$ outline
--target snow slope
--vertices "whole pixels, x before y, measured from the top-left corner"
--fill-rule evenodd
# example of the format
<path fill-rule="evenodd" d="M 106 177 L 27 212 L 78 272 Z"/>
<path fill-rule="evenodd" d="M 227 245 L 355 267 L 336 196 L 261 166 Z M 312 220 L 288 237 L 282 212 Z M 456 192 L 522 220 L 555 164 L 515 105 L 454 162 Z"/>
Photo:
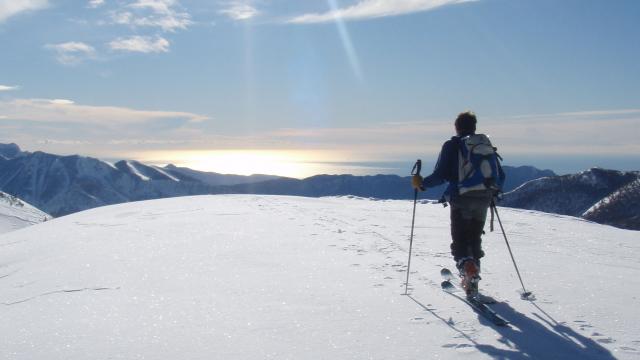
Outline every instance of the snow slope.
<path fill-rule="evenodd" d="M 412 201 L 375 201 L 350 197 L 317 199 L 279 196 L 226 195 L 176 198 L 116 205 L 88 210 L 0 236 L 0 347 L 3 359 L 456 359 L 637 359 L 640 355 L 640 311 L 637 306 L 640 286 L 640 234 L 567 217 L 514 209 L 499 209 L 527 287 L 538 297 L 534 302 L 519 300 L 519 284 L 500 233 L 486 234 L 482 289 L 502 301 L 493 308 L 513 324 L 509 327 L 493 327 L 457 299 L 440 290 L 439 269 L 453 265 L 449 256 L 448 210 L 431 203 L 418 203 L 411 273 L 411 296 L 403 296 L 412 209 Z"/>
<path fill-rule="evenodd" d="M 21 200 L 3 192 L 0 192 L 0 234 L 15 230 L 51 219 L 49 215 Z"/>

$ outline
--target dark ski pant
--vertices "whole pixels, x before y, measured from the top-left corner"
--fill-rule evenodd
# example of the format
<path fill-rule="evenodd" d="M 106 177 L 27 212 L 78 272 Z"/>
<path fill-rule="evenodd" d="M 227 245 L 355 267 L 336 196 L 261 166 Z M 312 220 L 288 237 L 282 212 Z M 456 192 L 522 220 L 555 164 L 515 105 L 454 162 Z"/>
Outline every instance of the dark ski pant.
<path fill-rule="evenodd" d="M 451 234 L 452 238 L 451 251 L 455 262 L 466 257 L 472 257 L 477 260 L 484 256 L 482 249 L 482 240 L 481 238 L 486 220 L 488 209 L 492 198 L 491 194 L 483 192 L 472 192 L 456 197 L 450 200 Z"/>

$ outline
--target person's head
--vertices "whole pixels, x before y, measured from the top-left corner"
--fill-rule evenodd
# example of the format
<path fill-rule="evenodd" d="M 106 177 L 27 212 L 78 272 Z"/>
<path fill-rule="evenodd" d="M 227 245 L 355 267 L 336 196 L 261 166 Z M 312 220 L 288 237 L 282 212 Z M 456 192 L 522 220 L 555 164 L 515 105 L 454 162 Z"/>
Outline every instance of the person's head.
<path fill-rule="evenodd" d="M 475 114 L 471 111 L 467 111 L 459 114 L 455 121 L 455 128 L 458 135 L 463 136 L 475 134 L 476 128 L 477 119 Z"/>

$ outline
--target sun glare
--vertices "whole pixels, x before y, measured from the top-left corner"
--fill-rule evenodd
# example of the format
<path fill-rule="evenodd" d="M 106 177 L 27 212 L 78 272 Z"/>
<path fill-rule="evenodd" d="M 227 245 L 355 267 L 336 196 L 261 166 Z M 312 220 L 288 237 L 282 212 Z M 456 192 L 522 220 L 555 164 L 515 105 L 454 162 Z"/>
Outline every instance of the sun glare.
<path fill-rule="evenodd" d="M 319 163 L 323 161 L 330 161 L 332 157 L 321 153 L 309 151 L 271 150 L 181 150 L 169 152 L 154 152 L 141 154 L 137 158 L 145 162 L 160 165 L 172 164 L 202 171 L 241 175 L 264 174 L 301 178 L 321 173 L 328 171 Z"/>

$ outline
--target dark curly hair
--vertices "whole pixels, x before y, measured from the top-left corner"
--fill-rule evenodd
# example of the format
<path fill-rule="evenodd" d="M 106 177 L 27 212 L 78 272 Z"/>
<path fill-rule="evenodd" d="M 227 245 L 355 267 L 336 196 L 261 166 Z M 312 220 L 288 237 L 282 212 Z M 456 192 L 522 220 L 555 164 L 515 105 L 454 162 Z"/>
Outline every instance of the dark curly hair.
<path fill-rule="evenodd" d="M 470 111 L 461 112 L 457 117 L 455 121 L 455 127 L 458 134 L 463 136 L 467 135 L 474 134 L 476 130 L 477 119 L 475 113 Z"/>

